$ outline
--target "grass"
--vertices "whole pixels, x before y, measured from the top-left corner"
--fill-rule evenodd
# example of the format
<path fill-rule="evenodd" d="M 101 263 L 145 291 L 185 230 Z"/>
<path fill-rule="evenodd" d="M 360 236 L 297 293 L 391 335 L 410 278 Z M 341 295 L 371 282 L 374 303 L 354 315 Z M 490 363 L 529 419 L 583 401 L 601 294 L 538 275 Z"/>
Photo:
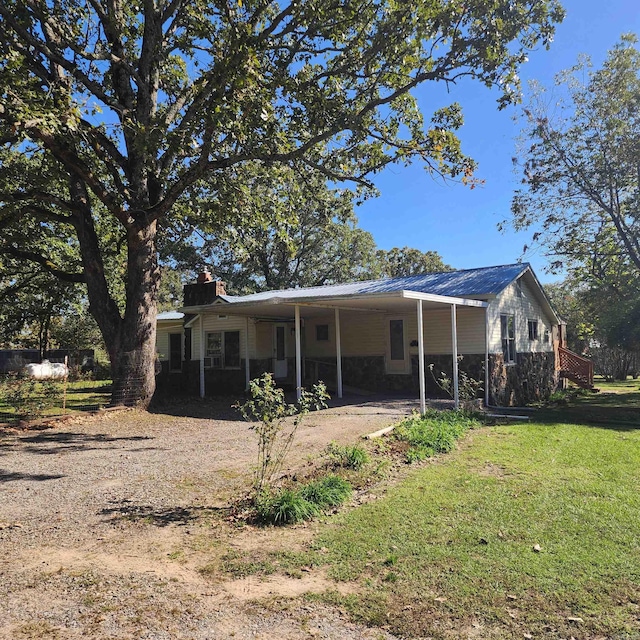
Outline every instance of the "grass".
<path fill-rule="evenodd" d="M 636 380 L 628 379 L 624 381 L 606 382 L 597 377 L 594 384 L 599 390 L 597 393 L 573 390 L 577 395 L 570 398 L 567 404 L 543 409 L 538 416 L 541 421 L 552 422 L 561 421 L 579 424 L 621 425 L 634 426 L 640 424 L 640 379 Z"/>
<path fill-rule="evenodd" d="M 359 592 L 350 595 L 326 594 L 322 598 L 346 608 L 356 620 L 387 627 L 406 637 L 458 638 L 473 634 L 481 638 L 556 637 L 640 639 L 640 412 L 632 422 L 628 409 L 640 404 L 640 394 L 632 384 L 609 389 L 603 384 L 603 393 L 577 398 L 570 406 L 542 413 L 542 421 L 472 431 L 461 447 L 427 467 L 419 468 L 381 499 L 337 516 L 313 544 L 325 549 L 331 577 L 359 584 Z M 605 423 L 592 422 L 603 414 Z M 591 419 L 580 423 L 580 416 Z"/>
<path fill-rule="evenodd" d="M 66 414 L 80 411 L 94 410 L 110 404 L 111 385 L 109 381 L 80 380 L 67 382 L 66 399 Z M 64 385 L 63 381 L 56 381 L 55 386 L 55 393 L 51 401 L 45 404 L 52 405 L 40 413 L 45 416 L 63 415 L 63 395 Z M 16 408 L 10 404 L 2 390 L 0 381 L 0 415 L 9 418 L 18 417 Z M 36 383 L 34 388 L 33 399 L 36 404 L 44 389 L 40 383 Z"/>

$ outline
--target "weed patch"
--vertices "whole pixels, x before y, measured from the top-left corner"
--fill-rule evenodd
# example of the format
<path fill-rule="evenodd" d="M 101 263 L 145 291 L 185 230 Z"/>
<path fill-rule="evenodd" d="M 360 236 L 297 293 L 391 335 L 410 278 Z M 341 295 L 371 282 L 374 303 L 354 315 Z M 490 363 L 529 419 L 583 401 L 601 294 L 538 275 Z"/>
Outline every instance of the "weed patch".
<path fill-rule="evenodd" d="M 434 411 L 426 412 L 423 416 L 416 415 L 402 421 L 393 432 L 393 437 L 397 440 L 407 444 L 406 458 L 409 463 L 426 459 L 440 453 L 447 453 L 453 449 L 457 440 L 469 429 L 479 427 L 483 424 L 476 415 L 461 411 Z"/>

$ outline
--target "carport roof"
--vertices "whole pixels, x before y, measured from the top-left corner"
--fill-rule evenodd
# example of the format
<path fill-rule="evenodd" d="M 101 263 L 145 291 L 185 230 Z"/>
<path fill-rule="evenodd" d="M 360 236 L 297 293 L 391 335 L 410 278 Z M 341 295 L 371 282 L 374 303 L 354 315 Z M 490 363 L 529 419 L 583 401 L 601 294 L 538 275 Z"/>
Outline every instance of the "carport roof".
<path fill-rule="evenodd" d="M 402 311 L 415 306 L 415 300 L 420 299 L 428 306 L 436 307 L 453 304 L 464 306 L 484 307 L 488 303 L 481 301 L 494 297 L 530 268 L 528 263 L 515 264 L 386 279 L 316 287 L 269 291 L 243 296 L 223 295 L 210 304 L 183 308 L 186 313 L 220 312 L 242 315 L 285 318 L 291 316 L 294 306 L 300 306 L 303 316 L 318 314 L 320 309 L 335 308 L 368 311 Z"/>
<path fill-rule="evenodd" d="M 395 293 L 402 291 L 410 291 L 452 297 L 479 297 L 496 295 L 529 268 L 529 263 L 513 264 L 447 272 L 432 273 L 388 279 L 365 281 L 316 287 L 269 291 L 242 296 L 221 296 L 222 300 L 232 303 L 258 302 L 276 297 L 282 299 L 329 298 L 356 295 Z"/>

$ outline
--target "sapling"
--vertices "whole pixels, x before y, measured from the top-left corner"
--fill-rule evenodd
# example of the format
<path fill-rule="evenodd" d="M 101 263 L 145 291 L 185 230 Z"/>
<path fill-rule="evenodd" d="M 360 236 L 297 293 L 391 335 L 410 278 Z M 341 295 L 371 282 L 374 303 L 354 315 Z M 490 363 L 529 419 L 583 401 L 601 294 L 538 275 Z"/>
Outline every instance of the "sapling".
<path fill-rule="evenodd" d="M 294 405 L 286 402 L 283 389 L 277 387 L 272 374 L 266 373 L 249 383 L 251 400 L 236 406 L 245 419 L 254 423 L 250 428 L 258 434 L 258 461 L 254 476 L 253 486 L 256 500 L 269 493 L 272 483 L 281 471 L 285 458 L 291 447 L 297 428 L 309 411 L 328 407 L 326 402 L 330 397 L 323 382 L 318 382 L 308 391 L 303 389 L 299 400 Z"/>

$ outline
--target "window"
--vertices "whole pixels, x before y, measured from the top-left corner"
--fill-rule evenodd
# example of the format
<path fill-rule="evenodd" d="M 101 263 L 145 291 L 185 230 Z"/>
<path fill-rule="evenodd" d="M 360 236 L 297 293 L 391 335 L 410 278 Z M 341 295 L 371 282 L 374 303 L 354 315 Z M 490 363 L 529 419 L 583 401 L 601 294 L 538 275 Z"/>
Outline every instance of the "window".
<path fill-rule="evenodd" d="M 210 368 L 240 368 L 240 331 L 226 331 L 224 332 L 210 332 L 206 334 L 206 340 L 205 367 Z"/>
<path fill-rule="evenodd" d="M 169 371 L 181 371 L 182 363 L 182 335 L 179 333 L 171 333 L 169 336 Z"/>
<path fill-rule="evenodd" d="M 532 341 L 538 340 L 539 336 L 538 329 L 538 320 L 528 320 L 528 332 L 529 340 Z"/>
<path fill-rule="evenodd" d="M 390 356 L 391 360 L 399 360 L 404 361 L 405 357 L 404 350 L 404 334 L 403 319 L 398 319 L 396 320 L 390 320 L 389 324 L 390 328 Z"/>
<path fill-rule="evenodd" d="M 503 354 L 505 363 L 515 363 L 515 315 L 501 315 L 501 334 Z"/>
<path fill-rule="evenodd" d="M 328 324 L 323 324 L 321 325 L 316 325 L 316 341 L 329 341 L 329 328 Z"/>

